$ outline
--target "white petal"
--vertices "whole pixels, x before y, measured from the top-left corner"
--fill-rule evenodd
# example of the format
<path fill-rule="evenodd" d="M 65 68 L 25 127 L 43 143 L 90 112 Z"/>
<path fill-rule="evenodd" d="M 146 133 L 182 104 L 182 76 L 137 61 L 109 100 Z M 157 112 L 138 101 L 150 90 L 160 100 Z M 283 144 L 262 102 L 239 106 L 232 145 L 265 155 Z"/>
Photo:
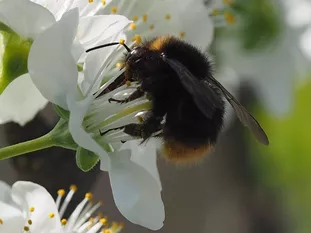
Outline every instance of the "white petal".
<path fill-rule="evenodd" d="M 13 199 L 22 209 L 24 214 L 29 214 L 29 210 L 32 206 L 36 209 L 31 214 L 31 219 L 33 223 L 31 226 L 31 232 L 54 232 L 61 231 L 61 225 L 60 220 L 55 202 L 51 195 L 50 195 L 46 189 L 39 185 L 31 182 L 21 181 L 17 181 L 12 187 L 12 195 Z M 55 214 L 54 218 L 50 218 L 49 215 L 51 213 Z"/>
<path fill-rule="evenodd" d="M 48 102 L 41 94 L 33 83 L 28 73 L 15 79 L 11 82 L 0 96 L 0 107 L 1 105 L 0 114 L 0 123 L 4 123 L 12 121 L 17 123 L 22 126 L 34 118 L 37 113 L 45 107 Z"/>
<path fill-rule="evenodd" d="M 78 28 L 77 37 L 85 49 L 89 48 L 95 45 L 99 41 L 105 40 L 105 39 L 121 32 L 130 22 L 126 17 L 119 15 L 100 15 L 102 16 L 82 17 Z"/>
<path fill-rule="evenodd" d="M 1 219 L 3 223 L 0 226 L 0 233 L 22 233 L 23 228 L 25 223 L 21 210 L 11 205 L 4 203 L 0 201 L 0 213 Z"/>
<path fill-rule="evenodd" d="M 142 167 L 131 161 L 131 150 L 124 150 L 111 154 L 111 163 L 109 173 L 113 195 L 116 205 L 122 214 L 130 221 L 153 230 L 157 230 L 161 228 L 165 217 L 164 206 L 161 197 L 160 188 L 157 181 Z"/>
<path fill-rule="evenodd" d="M 158 170 L 157 165 L 157 143 L 158 145 L 157 139 L 150 139 L 146 143 L 140 144 L 142 140 L 132 140 L 125 143 L 121 146 L 120 150 L 130 149 L 131 151 L 131 161 L 139 165 L 152 175 L 152 176 L 157 182 L 160 188 L 162 191 L 162 187 Z"/>
<path fill-rule="evenodd" d="M 9 185 L 2 181 L 0 181 L 0 202 L 9 203 L 11 203 L 11 187 Z"/>
<path fill-rule="evenodd" d="M 55 21 L 53 14 L 45 8 L 41 6 L 30 1 L 22 0 L 8 0 L 0 2 L 0 20 L 6 24 L 11 28 L 18 34 L 25 38 L 34 38 L 40 33 L 52 25 Z"/>
<path fill-rule="evenodd" d="M 187 1 L 189 2 L 186 6 L 184 11 L 179 11 L 180 18 L 185 35 L 184 39 L 193 45 L 194 45 L 205 51 L 211 43 L 213 39 L 214 35 L 214 26 L 212 21 L 208 15 L 205 8 L 201 1 Z"/>
<path fill-rule="evenodd" d="M 77 65 L 71 51 L 73 42 L 75 37 L 78 24 L 78 13 L 77 9 L 75 9 L 65 13 L 61 20 L 56 23 L 40 35 L 37 40 L 34 41 L 29 54 L 28 67 L 29 72 L 34 83 L 42 94 L 45 97 L 52 102 L 66 109 L 67 109 L 66 98 L 67 95 L 75 95 L 78 75 Z"/>
<path fill-rule="evenodd" d="M 67 101 L 70 112 L 69 125 L 69 130 L 75 142 L 80 146 L 84 148 L 93 152 L 99 156 L 101 160 L 101 163 L 105 164 L 109 164 L 109 160 L 107 152 L 99 145 L 97 143 L 84 129 L 82 123 L 87 111 L 89 106 L 92 101 L 92 96 L 89 97 L 81 101 L 75 101 L 77 100 L 70 98 L 72 97 L 68 97 Z"/>

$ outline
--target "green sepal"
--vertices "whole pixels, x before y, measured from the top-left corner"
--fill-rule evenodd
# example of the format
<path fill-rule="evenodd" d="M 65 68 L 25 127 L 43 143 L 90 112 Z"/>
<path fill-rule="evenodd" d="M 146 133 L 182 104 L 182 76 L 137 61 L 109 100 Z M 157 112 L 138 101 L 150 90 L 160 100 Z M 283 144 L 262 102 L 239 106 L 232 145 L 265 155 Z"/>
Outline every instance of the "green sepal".
<path fill-rule="evenodd" d="M 51 132 L 49 133 L 51 136 L 55 146 L 66 148 L 66 149 L 77 150 L 78 146 L 74 141 L 69 131 L 68 125 L 68 121 L 63 119 L 60 119 L 59 121 Z"/>
<path fill-rule="evenodd" d="M 98 156 L 92 152 L 81 147 L 78 147 L 76 153 L 76 161 L 77 165 L 82 171 L 87 172 L 91 170 L 99 161 L 100 160 L 99 156 Z"/>
<path fill-rule="evenodd" d="M 55 104 L 53 104 L 53 106 L 56 112 L 61 118 L 65 120 L 69 120 L 70 112 L 67 110 L 66 110 L 59 106 Z"/>
<path fill-rule="evenodd" d="M 26 39 L 21 37 L 12 30 L 9 27 L 2 23 L 0 23 L 0 32 L 2 36 L 0 43 L 4 48 L 0 53 L 0 95 L 4 91 L 7 86 L 16 78 L 28 72 L 28 57 L 31 45 L 32 45 L 32 39 Z"/>

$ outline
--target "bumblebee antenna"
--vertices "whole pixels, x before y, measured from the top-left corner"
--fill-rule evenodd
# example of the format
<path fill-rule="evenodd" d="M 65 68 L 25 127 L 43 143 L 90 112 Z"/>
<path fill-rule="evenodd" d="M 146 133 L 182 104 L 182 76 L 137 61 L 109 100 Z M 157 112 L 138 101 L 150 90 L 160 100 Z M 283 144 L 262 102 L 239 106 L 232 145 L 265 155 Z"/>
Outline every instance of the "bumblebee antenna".
<path fill-rule="evenodd" d="M 119 42 L 115 42 L 109 43 L 102 45 L 97 46 L 86 50 L 86 53 L 91 52 L 91 51 L 106 47 L 112 46 L 115 45 L 123 45 L 127 51 L 127 52 L 131 52 L 131 49 L 126 45 L 124 40 L 122 38 Z"/>

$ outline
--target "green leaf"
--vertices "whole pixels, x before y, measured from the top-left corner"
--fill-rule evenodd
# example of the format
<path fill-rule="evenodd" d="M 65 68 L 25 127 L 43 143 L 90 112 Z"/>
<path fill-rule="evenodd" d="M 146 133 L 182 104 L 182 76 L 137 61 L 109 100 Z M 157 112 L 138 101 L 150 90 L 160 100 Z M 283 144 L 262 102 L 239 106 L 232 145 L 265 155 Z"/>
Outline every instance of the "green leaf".
<path fill-rule="evenodd" d="M 77 165 L 82 171 L 87 172 L 91 170 L 99 161 L 100 160 L 99 157 L 92 152 L 81 147 L 78 147 L 78 148 L 76 152 L 76 161 Z"/>
<path fill-rule="evenodd" d="M 55 104 L 53 104 L 53 106 L 56 112 L 61 118 L 65 120 L 69 120 L 70 112 L 66 110 Z"/>
<path fill-rule="evenodd" d="M 257 168 L 257 178 L 263 186 L 267 187 L 277 192 L 281 201 L 285 204 L 286 213 L 291 214 L 291 218 L 296 223 L 297 229 L 290 232 L 309 233 L 311 228 L 310 216 L 311 216 L 311 142 L 310 138 L 311 128 L 311 110 L 310 106 L 311 92 L 311 81 L 307 84 L 299 87 L 294 98 L 294 103 L 292 112 L 280 119 L 266 114 L 262 111 L 258 110 L 257 118 L 262 124 L 266 130 L 271 142 L 268 147 L 261 146 L 256 143 L 254 146 L 260 153 L 253 156 L 253 163 Z"/>
<path fill-rule="evenodd" d="M 28 63 L 28 56 L 32 42 L 30 39 L 25 39 L 21 37 L 5 25 L 0 23 L 0 32 L 2 36 L 0 38 L 0 49 L 1 47 L 5 48 L 0 51 L 0 95 L 8 85 L 16 78 L 28 72 L 27 61 Z"/>

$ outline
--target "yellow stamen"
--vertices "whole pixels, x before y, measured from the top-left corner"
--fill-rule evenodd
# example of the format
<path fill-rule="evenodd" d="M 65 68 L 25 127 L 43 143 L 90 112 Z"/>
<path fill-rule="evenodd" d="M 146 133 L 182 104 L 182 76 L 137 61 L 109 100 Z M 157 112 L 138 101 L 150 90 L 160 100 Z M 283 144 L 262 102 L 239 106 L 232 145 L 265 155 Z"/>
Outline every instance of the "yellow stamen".
<path fill-rule="evenodd" d="M 124 224 L 125 223 L 121 222 L 120 221 L 119 226 L 122 230 L 124 228 Z"/>
<path fill-rule="evenodd" d="M 136 24 L 135 23 L 131 23 L 130 25 L 130 29 L 133 30 L 137 29 L 136 28 Z"/>
<path fill-rule="evenodd" d="M 67 220 L 66 219 L 62 219 L 61 222 L 62 225 L 66 225 L 67 224 Z"/>
<path fill-rule="evenodd" d="M 133 16 L 132 20 L 135 21 L 139 20 L 138 19 L 138 16 Z"/>
<path fill-rule="evenodd" d="M 59 189 L 57 193 L 59 196 L 64 196 L 65 194 L 65 190 L 63 189 Z"/>
<path fill-rule="evenodd" d="M 105 225 L 107 223 L 107 219 L 106 218 L 102 218 L 99 220 L 102 225 Z"/>
<path fill-rule="evenodd" d="M 149 27 L 150 30 L 153 30 L 154 29 L 154 25 L 152 23 Z"/>
<path fill-rule="evenodd" d="M 166 14 L 165 17 L 166 20 L 170 20 L 171 19 L 171 15 L 170 14 Z"/>
<path fill-rule="evenodd" d="M 141 116 L 137 116 L 137 118 L 140 123 L 143 122 L 143 117 Z"/>
<path fill-rule="evenodd" d="M 112 14 L 116 14 L 118 10 L 117 7 L 112 7 L 111 10 Z"/>
<path fill-rule="evenodd" d="M 100 220 L 102 218 L 103 214 L 102 212 L 98 212 L 97 216 Z"/>
<path fill-rule="evenodd" d="M 130 81 L 126 81 L 126 83 L 125 83 L 128 87 L 131 86 L 131 82 Z"/>
<path fill-rule="evenodd" d="M 228 6 L 232 6 L 233 5 L 233 1 L 231 0 L 223 0 L 223 4 Z"/>
<path fill-rule="evenodd" d="M 54 218 L 55 214 L 51 212 L 50 214 L 49 212 L 49 218 L 52 218 L 50 219 Z"/>
<path fill-rule="evenodd" d="M 133 42 L 134 40 L 136 44 L 140 44 L 142 41 L 141 37 L 139 37 L 141 36 L 136 34 L 132 39 Z"/>
<path fill-rule="evenodd" d="M 4 224 L 3 223 L 3 221 L 0 217 L 0 225 Z"/>
<path fill-rule="evenodd" d="M 29 231 L 29 227 L 28 226 L 24 226 L 24 231 L 28 232 Z"/>
<path fill-rule="evenodd" d="M 230 24 L 234 24 L 235 23 L 235 19 L 234 15 L 230 12 L 225 12 L 224 15 L 224 17 L 227 23 Z"/>
<path fill-rule="evenodd" d="M 179 37 L 182 38 L 186 37 L 185 36 L 185 31 L 184 33 L 183 31 L 179 33 Z"/>
<path fill-rule="evenodd" d="M 30 207 L 29 211 L 32 212 L 34 212 L 35 208 L 34 207 Z"/>
<path fill-rule="evenodd" d="M 106 5 L 106 1 L 105 0 L 101 0 L 102 5 Z"/>
<path fill-rule="evenodd" d="M 119 42 L 121 45 L 125 44 L 125 40 L 124 39 L 120 39 Z"/>
<path fill-rule="evenodd" d="M 92 3 L 94 1 L 92 0 L 88 0 L 89 3 Z"/>
<path fill-rule="evenodd" d="M 85 198 L 89 200 L 92 199 L 93 196 L 92 193 L 86 193 L 85 196 Z"/>
<path fill-rule="evenodd" d="M 104 229 L 100 232 L 105 233 L 112 233 L 110 229 Z"/>
<path fill-rule="evenodd" d="M 77 191 L 77 186 L 73 184 L 73 185 L 70 186 L 70 190 L 71 190 L 75 192 Z"/>
<path fill-rule="evenodd" d="M 32 225 L 32 220 L 30 218 L 28 221 L 29 226 L 30 225 Z"/>
<path fill-rule="evenodd" d="M 146 22 L 148 20 L 148 16 L 149 15 L 145 14 L 141 17 L 143 18 L 143 22 Z"/>
<path fill-rule="evenodd" d="M 120 62 L 116 64 L 116 67 L 121 69 L 123 67 L 123 63 L 120 63 Z"/>
<path fill-rule="evenodd" d="M 219 15 L 219 10 L 220 9 L 217 8 L 213 9 L 213 11 L 211 13 L 212 16 L 215 16 Z"/>

